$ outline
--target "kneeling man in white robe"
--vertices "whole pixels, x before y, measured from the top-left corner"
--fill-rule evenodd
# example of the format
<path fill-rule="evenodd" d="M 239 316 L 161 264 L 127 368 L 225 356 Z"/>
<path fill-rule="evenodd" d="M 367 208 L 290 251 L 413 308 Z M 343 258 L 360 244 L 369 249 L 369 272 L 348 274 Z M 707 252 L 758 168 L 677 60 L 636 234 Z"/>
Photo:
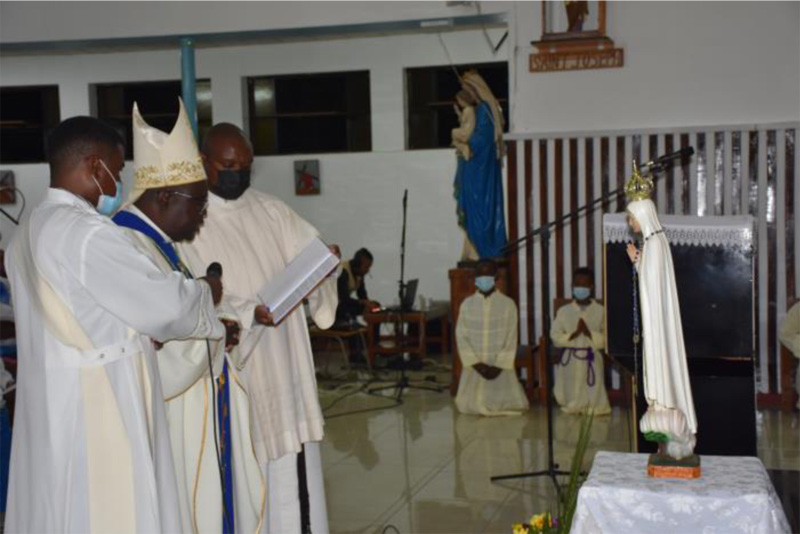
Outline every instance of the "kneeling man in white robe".
<path fill-rule="evenodd" d="M 796 358 L 800 359 L 800 302 L 793 305 L 789 310 L 780 325 L 779 338 L 781 342 Z M 800 409 L 800 365 L 798 365 L 795 380 L 795 387 L 798 397 L 796 408 Z"/>
<path fill-rule="evenodd" d="M 158 352 L 158 364 L 167 404 L 167 414 L 184 523 L 192 528 L 184 532 L 206 533 L 257 533 L 264 520 L 266 490 L 250 439 L 247 396 L 237 376 L 243 364 L 237 349 L 239 328 L 232 310 L 225 311 L 224 300 L 217 309 L 220 318 L 227 327 L 227 340 L 186 339 L 167 342 Z M 135 184 L 130 203 L 112 219 L 119 225 L 127 229 L 140 248 L 165 272 L 179 272 L 191 280 L 198 271 L 199 260 L 179 255 L 174 244 L 193 240 L 204 220 L 208 201 L 208 185 L 188 118 L 181 102 L 178 121 L 169 135 L 146 124 L 135 104 L 133 110 L 134 166 Z"/>
<path fill-rule="evenodd" d="M 591 413 L 598 415 L 607 415 L 611 411 L 604 380 L 604 370 L 603 351 L 605 343 L 604 338 L 604 307 L 593 299 L 594 285 L 594 275 L 592 270 L 584 267 L 576 270 L 573 274 L 573 292 L 574 300 L 560 308 L 551 327 L 550 335 L 554 346 L 561 349 L 560 356 L 556 364 L 555 374 L 554 395 L 563 412 L 576 414 Z"/>
<path fill-rule="evenodd" d="M 139 250 L 131 237 L 108 218 L 122 203 L 122 183 L 119 176 L 125 160 L 122 139 L 113 128 L 91 117 L 75 117 L 60 124 L 47 139 L 52 184 L 43 202 L 32 211 L 29 221 L 18 229 L 5 260 L 14 298 L 18 346 L 18 385 L 5 532 L 21 533 L 128 533 L 188 532 L 191 526 L 183 524 L 170 446 L 163 393 L 152 340 L 223 338 L 225 332 L 213 306 L 222 297 L 219 280 L 189 280 L 179 273 L 164 270 Z"/>
<path fill-rule="evenodd" d="M 497 270 L 496 265 L 491 260 L 481 260 L 476 269 L 476 293 L 464 300 L 460 308 L 456 329 L 456 342 L 463 367 L 455 403 L 461 413 L 489 416 L 498 415 L 517 415 L 528 409 L 529 402 L 515 372 L 515 361 L 518 344 L 518 312 L 514 301 L 497 290 L 495 286 Z"/>

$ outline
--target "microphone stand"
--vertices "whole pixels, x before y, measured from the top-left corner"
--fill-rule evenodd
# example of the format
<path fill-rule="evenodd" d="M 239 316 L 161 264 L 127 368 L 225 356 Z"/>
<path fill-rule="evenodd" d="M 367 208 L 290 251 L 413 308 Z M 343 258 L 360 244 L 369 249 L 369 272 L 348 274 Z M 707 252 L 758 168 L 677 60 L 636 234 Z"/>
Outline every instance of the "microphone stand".
<path fill-rule="evenodd" d="M 404 314 L 407 310 L 404 304 L 406 290 L 406 286 L 404 276 L 406 241 L 407 213 L 407 204 L 408 190 L 406 189 L 403 196 L 402 207 L 403 212 L 401 242 L 400 263 L 399 298 L 400 306 L 399 311 L 396 315 L 397 319 L 395 323 L 395 346 L 400 352 L 401 357 L 400 362 L 400 376 L 397 382 L 392 385 L 374 388 L 367 391 L 371 394 L 386 390 L 395 390 L 395 400 L 399 405 L 403 403 L 402 397 L 405 389 L 417 389 L 437 392 L 441 393 L 443 389 L 437 386 L 429 386 L 411 385 L 408 378 L 406 371 L 408 364 L 403 351 L 405 335 L 403 331 L 404 321 Z M 421 338 L 419 342 L 425 342 Z"/>
<path fill-rule="evenodd" d="M 559 466 L 554 459 L 553 434 L 553 394 L 552 390 L 553 376 L 553 367 L 550 361 L 550 340 L 549 335 L 551 322 L 550 317 L 550 245 L 551 230 L 562 225 L 570 219 L 576 219 L 582 214 L 600 204 L 617 196 L 623 195 L 625 187 L 623 186 L 597 198 L 574 211 L 544 224 L 506 246 L 506 254 L 513 252 L 528 244 L 537 235 L 540 239 L 541 248 L 542 280 L 542 298 L 545 306 L 542 319 L 543 329 L 542 341 L 546 362 L 546 394 L 548 461 L 546 469 L 533 472 L 494 476 L 489 479 L 493 482 L 502 480 L 544 476 L 551 479 L 556 489 L 557 494 L 561 498 L 561 487 L 556 476 L 571 474 L 566 471 L 559 470 Z M 656 179 L 656 173 L 664 171 L 675 157 L 687 157 L 693 154 L 693 149 L 689 148 L 660 158 L 639 168 L 642 172 L 651 174 Z"/>

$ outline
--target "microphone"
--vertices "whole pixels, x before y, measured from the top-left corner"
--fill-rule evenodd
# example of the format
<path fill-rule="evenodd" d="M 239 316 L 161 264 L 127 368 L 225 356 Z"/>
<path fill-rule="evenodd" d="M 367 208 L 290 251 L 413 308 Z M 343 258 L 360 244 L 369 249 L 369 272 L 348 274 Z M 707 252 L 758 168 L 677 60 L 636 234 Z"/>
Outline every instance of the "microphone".
<path fill-rule="evenodd" d="M 206 277 L 212 278 L 221 279 L 222 275 L 222 265 L 218 262 L 212 262 L 208 267 L 206 273 Z"/>
<path fill-rule="evenodd" d="M 674 160 L 688 158 L 694 155 L 694 147 L 686 147 L 674 152 L 662 156 L 654 160 L 648 162 L 641 166 L 640 168 L 649 172 L 661 170 L 674 161 Z"/>

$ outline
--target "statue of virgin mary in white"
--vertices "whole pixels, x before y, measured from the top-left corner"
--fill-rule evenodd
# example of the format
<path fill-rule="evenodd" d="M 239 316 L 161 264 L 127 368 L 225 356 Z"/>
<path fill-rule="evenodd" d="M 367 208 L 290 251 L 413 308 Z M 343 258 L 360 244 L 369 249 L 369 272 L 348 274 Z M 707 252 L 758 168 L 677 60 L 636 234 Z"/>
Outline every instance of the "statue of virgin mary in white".
<path fill-rule="evenodd" d="M 649 197 L 653 188 L 653 181 L 638 174 L 634 162 L 634 175 L 626 186 L 626 194 L 630 201 L 627 207 L 628 221 L 634 232 L 642 236 L 643 244 L 640 251 L 632 244 L 628 244 L 628 253 L 638 272 L 644 365 L 644 388 L 648 409 L 640 421 L 640 430 L 650 439 L 666 443 L 666 454 L 678 460 L 692 456 L 696 440 L 697 424 L 688 372 L 686 354 L 672 257 L 668 242 L 658 218 L 656 207 Z"/>

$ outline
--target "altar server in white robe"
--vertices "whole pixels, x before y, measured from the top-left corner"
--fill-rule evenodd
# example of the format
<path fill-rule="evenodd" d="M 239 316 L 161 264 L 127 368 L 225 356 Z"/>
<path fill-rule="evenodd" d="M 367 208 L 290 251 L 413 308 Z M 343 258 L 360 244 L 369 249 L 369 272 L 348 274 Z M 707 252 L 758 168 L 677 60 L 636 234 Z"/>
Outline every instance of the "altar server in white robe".
<path fill-rule="evenodd" d="M 779 335 L 781 343 L 797 358 L 800 359 L 800 302 L 793 305 L 789 310 L 781 323 Z M 797 408 L 800 409 L 800 365 L 798 365 L 796 373 L 795 386 L 798 396 Z"/>
<path fill-rule="evenodd" d="M 220 339 L 224 332 L 213 305 L 221 296 L 221 283 L 214 280 L 187 280 L 181 273 L 164 272 L 147 256 L 141 253 L 127 234 L 107 217 L 118 208 L 122 198 L 120 172 L 124 164 L 123 142 L 114 129 L 90 117 L 76 117 L 60 123 L 47 140 L 52 185 L 45 198 L 16 233 L 6 259 L 15 305 L 18 348 L 18 383 L 8 505 L 4 531 L 37 533 L 186 532 L 191 527 L 182 524 L 163 398 L 153 341 L 190 338 Z"/>
<path fill-rule="evenodd" d="M 598 415 L 607 415 L 611 411 L 604 380 L 604 366 L 602 350 L 604 349 L 604 308 L 593 299 L 594 287 L 594 275 L 592 270 L 584 267 L 575 270 L 573 274 L 573 292 L 574 300 L 559 309 L 551 327 L 550 335 L 554 346 L 561 349 L 555 372 L 554 395 L 563 412 L 576 414 L 591 413 Z"/>
<path fill-rule="evenodd" d="M 217 308 L 220 319 L 228 326 L 228 342 L 209 340 L 177 340 L 166 343 L 158 352 L 158 362 L 167 408 L 167 414 L 184 523 L 192 528 L 186 532 L 212 533 L 217 532 L 257 533 L 263 520 L 266 489 L 250 440 L 247 396 L 237 375 L 241 365 L 240 353 L 235 347 L 239 334 L 235 315 L 223 307 L 225 300 Z M 135 104 L 133 112 L 134 160 L 134 190 L 130 198 L 136 204 L 129 204 L 112 218 L 117 224 L 127 229 L 141 250 L 166 273 L 177 271 L 190 278 L 206 270 L 192 272 L 186 260 L 177 254 L 175 243 L 189 241 L 195 237 L 205 217 L 208 200 L 208 186 L 196 142 L 182 102 L 177 122 L 169 135 L 146 124 Z M 215 438 L 219 443 L 224 485 L 222 490 Z"/>
<path fill-rule="evenodd" d="M 518 344 L 518 312 L 514 301 L 496 289 L 497 266 L 490 260 L 481 260 L 476 267 L 476 293 L 464 300 L 460 307 L 456 330 L 456 339 L 459 355 L 463 366 L 455 403 L 461 413 L 487 416 L 504 415 L 517 415 L 528 409 L 529 402 L 515 372 L 515 361 Z"/>
<path fill-rule="evenodd" d="M 628 219 L 632 230 L 642 238 L 643 244 L 640 251 L 632 242 L 628 246 L 628 254 L 638 274 L 639 302 L 641 306 L 644 384 L 645 398 L 649 407 L 640 421 L 640 430 L 647 436 L 656 440 L 666 437 L 666 453 L 678 460 L 692 455 L 696 442 L 697 424 L 689 376 L 673 262 L 670 247 L 659 220 L 655 204 L 650 199 L 654 186 L 652 180 L 641 176 L 634 166 L 633 176 L 626 185 L 626 194 L 630 201 L 627 207 Z"/>
<path fill-rule="evenodd" d="M 323 417 L 318 399 L 314 365 L 305 314 L 301 306 L 274 327 L 269 310 L 258 301 L 257 293 L 318 235 L 318 231 L 279 199 L 249 188 L 253 157 L 252 146 L 240 129 L 230 123 L 213 126 L 203 141 L 202 154 L 211 189 L 207 218 L 196 239 L 189 245 L 204 264 L 217 260 L 223 266 L 227 294 L 238 298 L 237 313 L 244 329 L 239 347 L 245 365 L 240 375 L 249 394 L 251 433 L 258 458 L 265 472 L 268 491 L 266 532 L 327 534 L 328 526 L 319 443 L 323 436 Z M 308 298 L 311 317 L 324 330 L 333 324 L 337 307 L 336 278 L 330 276 Z"/>

